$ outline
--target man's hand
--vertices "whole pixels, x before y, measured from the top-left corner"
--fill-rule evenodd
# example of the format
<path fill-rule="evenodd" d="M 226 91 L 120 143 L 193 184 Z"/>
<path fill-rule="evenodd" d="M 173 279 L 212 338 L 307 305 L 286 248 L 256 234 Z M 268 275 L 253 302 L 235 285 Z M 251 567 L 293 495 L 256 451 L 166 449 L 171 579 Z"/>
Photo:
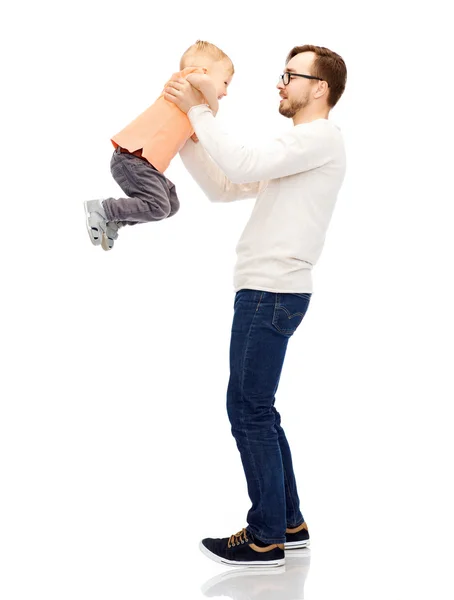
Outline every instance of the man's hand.
<path fill-rule="evenodd" d="M 204 96 L 204 100 L 210 107 L 215 117 L 219 109 L 219 102 L 215 85 L 212 79 L 207 74 L 191 73 L 185 79 Z"/>
<path fill-rule="evenodd" d="M 181 77 L 179 78 L 171 79 L 167 84 L 164 90 L 164 98 L 169 101 L 173 102 L 182 112 L 187 113 L 191 107 L 206 103 L 204 96 L 187 81 Z"/>

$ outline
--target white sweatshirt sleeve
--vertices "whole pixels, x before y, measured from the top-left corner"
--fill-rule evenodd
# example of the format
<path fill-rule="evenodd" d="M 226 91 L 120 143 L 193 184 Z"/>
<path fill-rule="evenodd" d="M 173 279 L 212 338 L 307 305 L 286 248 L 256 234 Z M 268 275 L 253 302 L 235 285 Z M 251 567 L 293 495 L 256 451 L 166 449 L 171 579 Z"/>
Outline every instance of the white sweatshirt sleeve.
<path fill-rule="evenodd" d="M 210 157 L 200 142 L 195 143 L 189 138 L 179 153 L 185 167 L 206 195 L 211 202 L 226 202 L 255 197 L 257 196 L 261 189 L 267 182 L 253 182 L 245 184 L 236 184 L 232 183 Z"/>
<path fill-rule="evenodd" d="M 328 129 L 315 126 L 316 120 L 306 127 L 298 126 L 274 139 L 256 148 L 249 148 L 236 141 L 232 136 L 223 130 L 215 119 L 210 108 L 206 105 L 197 105 L 189 110 L 188 117 L 201 143 L 215 162 L 233 184 L 242 184 L 279 178 L 310 170 L 321 166 L 332 160 L 331 153 L 332 146 L 327 136 L 322 133 Z"/>

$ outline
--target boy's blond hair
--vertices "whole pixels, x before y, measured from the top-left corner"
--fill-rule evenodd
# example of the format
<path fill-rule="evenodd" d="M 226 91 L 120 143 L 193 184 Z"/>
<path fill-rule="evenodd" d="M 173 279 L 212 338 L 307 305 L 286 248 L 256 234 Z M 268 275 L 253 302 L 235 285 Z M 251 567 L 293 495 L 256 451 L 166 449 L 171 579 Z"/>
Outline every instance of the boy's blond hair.
<path fill-rule="evenodd" d="M 219 48 L 210 42 L 198 40 L 185 51 L 180 60 L 180 70 L 192 66 L 203 66 L 203 58 L 208 57 L 216 62 L 225 60 L 230 62 L 231 70 L 231 74 L 234 75 L 234 67 L 230 58 Z"/>

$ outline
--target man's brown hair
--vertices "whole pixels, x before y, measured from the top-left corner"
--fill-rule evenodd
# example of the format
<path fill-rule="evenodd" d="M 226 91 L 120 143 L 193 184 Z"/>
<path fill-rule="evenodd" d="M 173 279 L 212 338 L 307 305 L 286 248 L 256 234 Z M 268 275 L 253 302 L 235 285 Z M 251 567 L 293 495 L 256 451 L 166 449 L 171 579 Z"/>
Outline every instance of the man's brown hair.
<path fill-rule="evenodd" d="M 341 56 L 327 48 L 313 45 L 295 46 L 290 52 L 286 59 L 286 64 L 295 56 L 304 52 L 312 52 L 316 54 L 312 68 L 312 73 L 306 73 L 324 79 L 329 85 L 329 92 L 327 101 L 330 108 L 332 108 L 337 104 L 345 89 L 347 77 L 347 71 L 345 63 Z"/>
<path fill-rule="evenodd" d="M 180 70 L 190 66 L 200 66 L 194 63 L 200 62 L 200 55 L 208 56 L 217 62 L 225 60 L 230 62 L 232 76 L 234 73 L 234 67 L 230 58 L 219 48 L 213 44 L 206 41 L 198 40 L 185 51 L 180 60 Z"/>

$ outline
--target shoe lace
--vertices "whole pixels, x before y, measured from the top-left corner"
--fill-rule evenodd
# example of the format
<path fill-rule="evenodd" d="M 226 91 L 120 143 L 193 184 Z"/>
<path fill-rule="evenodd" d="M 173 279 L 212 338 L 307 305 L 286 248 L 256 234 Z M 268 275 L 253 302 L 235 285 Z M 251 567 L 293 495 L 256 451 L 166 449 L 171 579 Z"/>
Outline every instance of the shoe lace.
<path fill-rule="evenodd" d="M 228 548 L 249 542 L 248 535 L 245 527 L 241 531 L 231 536 L 228 541 Z"/>

